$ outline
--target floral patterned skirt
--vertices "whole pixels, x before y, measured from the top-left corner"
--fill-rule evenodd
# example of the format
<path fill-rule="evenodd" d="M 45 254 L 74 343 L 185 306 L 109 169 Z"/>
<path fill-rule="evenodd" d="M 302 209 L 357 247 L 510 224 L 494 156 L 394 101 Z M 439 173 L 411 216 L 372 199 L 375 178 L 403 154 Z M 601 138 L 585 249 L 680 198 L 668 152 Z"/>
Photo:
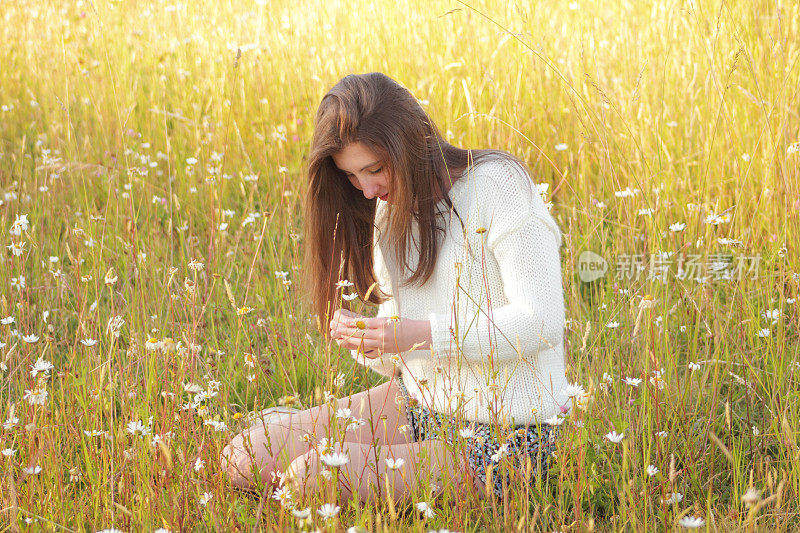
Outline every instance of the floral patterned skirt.
<path fill-rule="evenodd" d="M 459 428 L 450 416 L 428 409 L 411 397 L 399 373 L 395 378 L 399 386 L 412 430 L 415 442 L 444 436 L 445 440 L 452 445 L 465 444 L 470 467 L 480 480 L 486 485 L 487 471 L 492 464 L 493 493 L 502 499 L 504 478 L 507 487 L 511 487 L 511 476 L 508 468 L 502 468 L 498 465 L 504 461 L 511 461 L 511 466 L 524 475 L 527 469 L 527 458 L 531 459 L 531 471 L 530 482 L 534 483 L 537 476 L 546 474 L 549 457 L 554 451 L 559 427 L 542 423 L 528 426 L 513 426 L 505 437 L 498 436 L 497 425 L 465 421 L 467 425 Z"/>

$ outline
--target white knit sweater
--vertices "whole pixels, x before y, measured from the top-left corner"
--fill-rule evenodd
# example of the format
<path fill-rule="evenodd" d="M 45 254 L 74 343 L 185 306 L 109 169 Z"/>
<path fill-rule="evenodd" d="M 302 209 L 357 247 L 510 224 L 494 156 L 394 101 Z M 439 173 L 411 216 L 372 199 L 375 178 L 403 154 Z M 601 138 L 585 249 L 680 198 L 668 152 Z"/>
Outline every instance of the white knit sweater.
<path fill-rule="evenodd" d="M 432 348 L 402 353 L 399 368 L 409 392 L 432 410 L 483 423 L 496 422 L 518 425 L 543 422 L 570 405 L 562 389 L 566 384 L 563 340 L 565 317 L 560 258 L 561 233 L 530 177 L 508 161 L 493 159 L 476 164 L 451 186 L 449 195 L 466 228 L 466 233 L 452 210 L 444 214 L 445 232 L 434 273 L 424 286 L 400 286 L 399 281 L 408 277 L 395 263 L 393 251 L 389 250 L 385 231 L 375 232 L 374 267 L 380 287 L 394 297 L 379 307 L 377 316 L 399 316 L 406 319 L 431 321 Z M 352 350 L 354 359 L 389 378 L 396 371 L 389 354 L 370 360 Z M 378 199 L 376 228 L 383 230 L 387 222 L 386 213 L 392 207 Z M 410 250 L 411 265 L 418 264 L 418 250 Z M 413 223 L 414 244 L 418 247 L 418 227 Z M 446 204 L 442 200 L 436 208 L 446 212 Z"/>

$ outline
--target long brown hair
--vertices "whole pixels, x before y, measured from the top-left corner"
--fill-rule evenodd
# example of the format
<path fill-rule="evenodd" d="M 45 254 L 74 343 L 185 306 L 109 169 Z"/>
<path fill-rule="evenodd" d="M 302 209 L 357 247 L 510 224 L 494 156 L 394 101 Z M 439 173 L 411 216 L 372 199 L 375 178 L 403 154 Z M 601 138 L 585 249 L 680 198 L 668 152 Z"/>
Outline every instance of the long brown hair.
<path fill-rule="evenodd" d="M 400 283 L 423 285 L 432 275 L 439 250 L 438 234 L 445 229 L 437 224 L 436 204 L 443 198 L 449 210 L 453 206 L 446 192 L 468 167 L 492 153 L 518 161 L 508 154 L 494 150 L 464 150 L 448 143 L 411 93 L 386 75 L 377 72 L 343 77 L 322 99 L 317 112 L 308 165 L 308 186 L 304 207 L 304 255 L 303 284 L 319 321 L 319 327 L 327 337 L 329 320 L 338 303 L 335 286 L 341 278 L 353 283 L 353 289 L 362 299 L 376 279 L 373 269 L 373 233 L 375 229 L 376 199 L 367 199 L 350 182 L 331 157 L 350 143 L 360 142 L 378 155 L 388 170 L 392 203 L 389 212 L 388 236 L 398 264 L 414 274 Z M 412 216 L 419 229 L 419 261 L 417 265 L 408 265 L 407 250 L 413 245 L 411 233 Z M 383 293 L 376 286 L 369 296 L 368 303 L 379 304 L 391 296 Z M 349 301 L 341 301 L 341 307 L 349 309 Z"/>

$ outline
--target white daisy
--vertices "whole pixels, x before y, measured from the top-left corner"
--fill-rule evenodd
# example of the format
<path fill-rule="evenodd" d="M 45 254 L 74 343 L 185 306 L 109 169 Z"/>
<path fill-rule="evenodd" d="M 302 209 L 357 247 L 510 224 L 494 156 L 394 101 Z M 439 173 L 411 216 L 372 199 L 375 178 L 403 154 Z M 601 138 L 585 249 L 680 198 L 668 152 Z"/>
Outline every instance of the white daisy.
<path fill-rule="evenodd" d="M 679 520 L 679 525 L 685 528 L 690 529 L 696 529 L 705 526 L 705 521 L 703 518 L 691 516 L 685 516 Z"/>
<path fill-rule="evenodd" d="M 467 427 L 459 430 L 459 434 L 462 438 L 469 439 L 474 438 L 476 434 L 475 429 L 472 427 Z"/>
<path fill-rule="evenodd" d="M 671 224 L 669 227 L 670 231 L 675 232 L 679 232 L 685 229 L 686 225 L 685 223 L 678 222 Z"/>
<path fill-rule="evenodd" d="M 31 475 L 35 475 L 41 472 L 42 470 L 41 466 L 37 465 L 29 467 L 27 467 L 23 468 L 23 472 L 26 474 Z"/>
<path fill-rule="evenodd" d="M 365 419 L 357 418 L 353 418 L 347 425 L 345 429 L 346 433 L 347 432 L 353 431 L 362 426 L 366 424 L 366 420 Z"/>
<path fill-rule="evenodd" d="M 318 443 L 317 448 L 318 453 L 322 454 L 330 452 L 334 450 L 336 445 L 334 441 L 329 438 L 325 437 L 320 439 Z"/>
<path fill-rule="evenodd" d="M 508 449 L 508 444 L 502 444 L 498 449 L 491 457 L 491 460 L 496 463 L 500 461 L 504 458 L 509 456 Z"/>
<path fill-rule="evenodd" d="M 390 458 L 386 458 L 385 460 L 387 467 L 391 470 L 398 470 L 403 467 L 405 463 L 404 459 L 400 458 L 394 459 Z"/>
<path fill-rule="evenodd" d="M 213 427 L 215 431 L 220 432 L 228 431 L 228 427 L 226 423 L 222 421 L 210 420 L 205 420 L 204 425 L 208 425 Z"/>
<path fill-rule="evenodd" d="M 9 232 L 9 233 L 13 235 L 18 236 L 23 232 L 28 231 L 30 222 L 28 219 L 28 214 L 21 215 L 17 214 Z"/>
<path fill-rule="evenodd" d="M 25 242 L 20 243 L 16 243 L 12 242 L 11 244 L 6 246 L 12 252 L 14 256 L 20 256 L 24 253 Z"/>
<path fill-rule="evenodd" d="M 425 517 L 430 518 L 435 514 L 433 510 L 427 502 L 418 502 L 415 506 L 417 510 L 421 512 Z"/>
<path fill-rule="evenodd" d="M 615 191 L 614 193 L 616 198 L 632 197 L 636 195 L 639 191 L 639 189 L 631 189 L 630 187 L 626 187 L 626 189 L 622 191 Z"/>
<path fill-rule="evenodd" d="M 562 390 L 563 393 L 570 398 L 584 395 L 586 392 L 583 386 L 579 384 L 575 383 L 568 383 Z"/>
<path fill-rule="evenodd" d="M 33 390 L 25 389 L 23 399 L 27 400 L 31 405 L 43 405 L 47 402 L 48 392 L 45 388 L 37 388 Z"/>
<path fill-rule="evenodd" d="M 318 508 L 317 512 L 322 518 L 327 520 L 331 519 L 337 515 L 340 511 L 340 507 L 330 503 L 326 503 Z"/>
<path fill-rule="evenodd" d="M 145 341 L 145 346 L 146 350 L 150 351 L 154 351 L 160 349 L 161 345 L 161 343 L 159 339 L 153 337 L 149 337 L 147 341 Z"/>
<path fill-rule="evenodd" d="M 349 457 L 345 453 L 337 452 L 327 454 L 322 454 L 320 457 L 323 463 L 330 467 L 335 468 L 341 467 L 349 462 Z"/>
<path fill-rule="evenodd" d="M 143 424 L 141 420 L 131 421 L 127 423 L 126 428 L 127 432 L 134 435 L 138 433 L 143 436 L 149 434 L 151 431 L 151 429 Z"/>
<path fill-rule="evenodd" d="M 281 506 L 285 508 L 290 508 L 294 506 L 293 500 L 293 495 L 290 489 L 286 487 L 279 487 L 275 489 L 272 495 L 273 499 L 281 503 Z"/>
<path fill-rule="evenodd" d="M 187 265 L 189 269 L 196 271 L 202 271 L 204 268 L 204 264 L 194 259 L 192 259 Z"/>
<path fill-rule="evenodd" d="M 564 418 L 560 417 L 557 415 L 553 415 L 553 416 L 545 420 L 544 423 L 549 425 L 556 426 L 560 425 L 564 422 Z"/>
<path fill-rule="evenodd" d="M 626 377 L 621 381 L 630 386 L 637 387 L 638 387 L 642 380 L 638 378 Z"/>
<path fill-rule="evenodd" d="M 300 510 L 296 509 L 292 509 L 291 512 L 294 517 L 300 519 L 300 520 L 304 520 L 310 517 L 311 513 L 311 509 L 310 507 L 306 507 L 305 509 Z"/>
<path fill-rule="evenodd" d="M 345 279 L 338 282 L 337 283 L 335 287 L 336 289 L 352 287 L 354 284 L 348 280 Z"/>
<path fill-rule="evenodd" d="M 335 387 L 340 388 L 344 386 L 346 380 L 346 376 L 345 374 L 340 372 L 337 375 L 334 379 L 333 384 Z"/>
<path fill-rule="evenodd" d="M 54 369 L 54 365 L 50 362 L 44 359 L 40 356 L 35 363 L 31 366 L 31 370 L 30 372 L 32 377 L 36 377 L 37 374 L 41 372 L 49 375 L 50 370 Z"/>

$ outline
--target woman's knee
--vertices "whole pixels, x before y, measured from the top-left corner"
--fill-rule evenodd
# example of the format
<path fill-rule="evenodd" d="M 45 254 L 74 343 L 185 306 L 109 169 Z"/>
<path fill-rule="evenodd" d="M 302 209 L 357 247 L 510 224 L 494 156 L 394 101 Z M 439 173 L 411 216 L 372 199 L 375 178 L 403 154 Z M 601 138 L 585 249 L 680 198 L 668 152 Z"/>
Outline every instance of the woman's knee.
<path fill-rule="evenodd" d="M 252 470 L 254 463 L 253 458 L 253 454 L 248 452 L 244 444 L 243 434 L 239 434 L 223 448 L 220 457 L 220 465 L 234 486 L 240 488 L 250 488 L 253 484 Z"/>
<path fill-rule="evenodd" d="M 239 488 L 250 488 L 255 484 L 256 480 L 269 481 L 268 476 L 274 475 L 275 465 L 275 459 L 268 453 L 269 449 L 266 445 L 268 441 L 268 430 L 263 426 L 257 427 L 253 426 L 235 436 L 223 449 L 220 456 L 220 464 L 223 470 L 227 474 L 233 485 Z M 264 438 L 259 435 L 263 434 Z"/>
<path fill-rule="evenodd" d="M 220 456 L 220 464 L 230 479 L 233 485 L 240 488 L 251 488 L 258 480 L 273 484 L 279 484 L 282 467 L 289 463 L 287 461 L 308 450 L 308 445 L 299 438 L 288 428 L 280 424 L 270 424 L 265 426 L 257 425 L 251 427 L 236 436 L 223 449 Z"/>
<path fill-rule="evenodd" d="M 310 451 L 298 456 L 291 461 L 285 473 L 284 482 L 292 488 L 300 492 L 307 488 L 310 476 L 309 467 L 312 457 L 312 452 Z"/>
<path fill-rule="evenodd" d="M 333 472 L 322 463 L 318 451 L 312 449 L 295 457 L 289 464 L 284 475 L 284 481 L 286 485 L 301 494 L 316 492 L 322 483 L 322 479 L 331 479 Z M 349 491 L 343 485 L 337 488 L 340 492 L 349 494 Z"/>

